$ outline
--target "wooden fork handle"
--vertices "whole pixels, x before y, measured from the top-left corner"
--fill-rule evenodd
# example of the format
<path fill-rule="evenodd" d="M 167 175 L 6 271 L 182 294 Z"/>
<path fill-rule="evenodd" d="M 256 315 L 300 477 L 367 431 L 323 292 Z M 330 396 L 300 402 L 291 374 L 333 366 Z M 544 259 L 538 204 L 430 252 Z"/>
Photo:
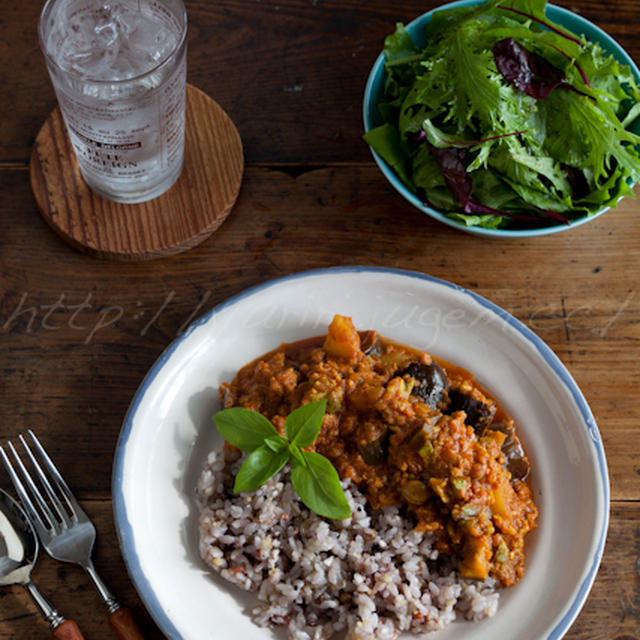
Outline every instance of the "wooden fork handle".
<path fill-rule="evenodd" d="M 53 630 L 52 637 L 53 640 L 84 640 L 84 638 L 75 622 L 71 620 L 65 620 Z"/>
<path fill-rule="evenodd" d="M 145 640 L 135 621 L 130 610 L 125 607 L 120 607 L 109 616 L 109 623 L 111 627 L 116 633 L 120 640 Z"/>

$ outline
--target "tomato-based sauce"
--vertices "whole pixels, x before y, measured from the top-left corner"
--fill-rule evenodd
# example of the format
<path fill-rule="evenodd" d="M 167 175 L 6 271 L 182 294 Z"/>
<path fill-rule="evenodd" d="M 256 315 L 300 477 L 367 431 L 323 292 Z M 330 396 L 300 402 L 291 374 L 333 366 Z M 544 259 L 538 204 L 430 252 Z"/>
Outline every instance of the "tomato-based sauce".
<path fill-rule="evenodd" d="M 350 478 L 365 495 L 373 509 L 399 504 L 418 529 L 433 532 L 439 552 L 457 558 L 460 576 L 485 580 L 490 574 L 509 587 L 520 579 L 525 571 L 524 537 L 536 524 L 538 514 L 528 482 L 530 466 L 511 419 L 469 372 L 429 354 L 382 338 L 374 331 L 357 332 L 349 317 L 335 316 L 327 335 L 280 346 L 242 368 L 232 382 L 220 386 L 220 395 L 224 408 L 240 406 L 264 413 L 282 434 L 287 414 L 303 404 L 327 398 L 327 408 L 319 436 L 311 447 L 331 460 L 341 478 Z"/>

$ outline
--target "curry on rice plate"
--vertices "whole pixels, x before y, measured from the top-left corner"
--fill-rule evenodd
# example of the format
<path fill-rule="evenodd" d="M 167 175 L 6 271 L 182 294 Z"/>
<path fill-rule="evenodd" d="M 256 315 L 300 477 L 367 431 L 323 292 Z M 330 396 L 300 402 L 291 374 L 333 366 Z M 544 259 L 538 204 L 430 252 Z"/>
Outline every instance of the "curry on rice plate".
<path fill-rule="evenodd" d="M 513 586 L 525 573 L 524 536 L 536 526 L 538 513 L 528 481 L 531 468 L 512 420 L 466 370 L 423 352 L 385 339 L 373 331 L 356 331 L 350 318 L 336 315 L 326 335 L 281 346 L 243 367 L 232 382 L 222 384 L 219 393 L 223 408 L 239 406 L 263 413 L 282 435 L 286 416 L 298 407 L 326 397 L 327 407 L 318 437 L 310 448 L 330 459 L 337 471 L 353 508 L 353 517 L 343 521 L 329 521 L 309 512 L 287 488 L 287 473 L 283 471 L 252 495 L 234 495 L 232 478 L 242 455 L 227 444 L 223 452 L 214 452 L 200 480 L 200 550 L 205 561 L 229 580 L 254 591 L 269 605 L 253 613 L 258 624 L 289 625 L 290 638 L 323 638 L 346 626 L 353 638 L 393 638 L 399 629 L 420 632 L 439 628 L 456 617 L 456 610 L 470 620 L 493 614 L 499 586 Z M 327 565 L 339 560 L 340 578 L 317 577 L 319 563 Z M 263 537 L 250 526 L 251 517 L 264 524 L 267 502 L 272 513 Z M 303 555 L 310 539 L 315 561 Z M 325 534 L 334 540 L 318 547 L 318 537 Z M 356 554 L 349 551 L 360 536 L 361 547 Z M 309 537 L 297 548 L 294 536 Z M 293 594 L 279 584 L 283 581 L 296 589 Z M 361 567 L 365 555 L 371 566 Z M 334 603 L 323 608 L 317 601 Z M 264 537 L 272 539 L 264 550 Z"/>

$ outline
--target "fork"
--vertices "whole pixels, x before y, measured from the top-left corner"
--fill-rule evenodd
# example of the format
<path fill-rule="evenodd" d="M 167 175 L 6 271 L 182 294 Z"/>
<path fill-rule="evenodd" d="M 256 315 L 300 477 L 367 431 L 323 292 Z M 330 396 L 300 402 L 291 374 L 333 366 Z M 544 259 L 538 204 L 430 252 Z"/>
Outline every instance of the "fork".
<path fill-rule="evenodd" d="M 110 626 L 121 640 L 143 640 L 143 636 L 135 622 L 129 609 L 122 607 L 96 572 L 92 560 L 92 552 L 96 534 L 95 527 L 85 512 L 80 506 L 66 483 L 33 432 L 27 430 L 34 448 L 41 462 L 42 466 L 21 434 L 19 438 L 46 494 L 48 503 L 11 442 L 7 445 L 15 460 L 13 465 L 0 445 L 0 455 L 18 494 L 32 522 L 44 549 L 54 558 L 60 561 L 75 563 L 83 567 L 92 580 L 107 608 Z"/>

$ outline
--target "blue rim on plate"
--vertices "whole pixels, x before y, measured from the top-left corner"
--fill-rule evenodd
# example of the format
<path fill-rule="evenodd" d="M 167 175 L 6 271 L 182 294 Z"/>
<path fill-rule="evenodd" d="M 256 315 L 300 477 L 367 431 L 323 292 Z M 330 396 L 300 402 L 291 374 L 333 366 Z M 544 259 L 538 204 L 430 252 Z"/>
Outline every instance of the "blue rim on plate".
<path fill-rule="evenodd" d="M 125 417 L 117 444 L 112 475 L 112 495 L 116 527 L 121 549 L 130 578 L 152 617 L 165 634 L 172 638 L 181 638 L 180 634 L 161 604 L 143 571 L 134 542 L 133 530 L 128 517 L 123 488 L 125 449 L 132 432 L 134 418 L 143 396 L 167 361 L 194 330 L 205 324 L 214 316 L 246 298 L 288 281 L 323 275 L 332 276 L 343 274 L 390 274 L 430 282 L 466 295 L 478 303 L 491 315 L 495 316 L 520 334 L 558 377 L 569 392 L 584 422 L 595 450 L 595 459 L 602 492 L 604 511 L 592 561 L 586 574 L 565 614 L 544 640 L 560 640 L 568 630 L 582 608 L 597 573 L 604 548 L 609 521 L 610 495 L 607 465 L 604 450 L 596 422 L 585 398 L 565 366 L 541 338 L 511 314 L 480 295 L 453 283 L 419 272 L 391 268 L 360 266 L 345 266 L 305 271 L 265 282 L 245 290 L 213 308 L 191 324 L 186 331 L 169 345 L 147 373 L 135 395 Z"/>
<path fill-rule="evenodd" d="M 424 203 L 406 187 L 389 166 L 375 151 L 370 149 L 375 161 L 383 174 L 399 194 L 414 206 L 433 218 L 453 228 L 473 234 L 492 237 L 507 238 L 538 237 L 572 229 L 596 218 L 608 211 L 610 207 L 606 207 L 594 214 L 584 216 L 573 221 L 568 225 L 561 224 L 534 229 L 509 230 L 491 229 L 465 226 Z M 622 46 L 603 30 L 588 20 L 564 8 L 549 3 L 546 8 L 546 15 L 550 20 L 563 26 L 578 35 L 584 34 L 588 40 L 598 43 L 607 54 L 611 54 L 619 62 L 629 66 L 637 82 L 640 83 L 640 71 L 635 63 Z M 385 55 L 380 53 L 372 68 L 366 84 L 363 103 L 363 117 L 365 133 L 383 123 L 377 108 L 383 93 Z M 416 44 L 423 47 L 426 43 L 424 30 L 434 13 L 440 10 L 481 4 L 484 0 L 458 0 L 438 7 L 420 16 L 405 26 Z M 640 119 L 636 119 L 630 129 L 640 136 Z"/>

